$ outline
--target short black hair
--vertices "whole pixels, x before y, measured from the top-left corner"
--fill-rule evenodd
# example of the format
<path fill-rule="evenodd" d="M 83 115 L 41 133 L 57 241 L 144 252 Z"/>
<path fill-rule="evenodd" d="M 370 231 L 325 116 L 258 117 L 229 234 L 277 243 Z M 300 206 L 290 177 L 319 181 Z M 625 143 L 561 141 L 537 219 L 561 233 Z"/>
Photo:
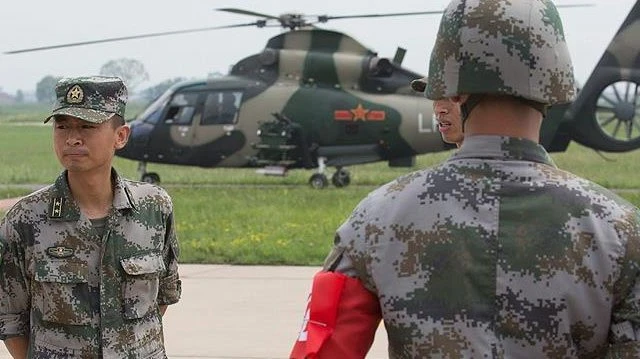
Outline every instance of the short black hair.
<path fill-rule="evenodd" d="M 123 117 L 119 115 L 115 114 L 114 114 L 111 119 L 112 124 L 114 128 L 117 128 L 125 124 L 126 123 Z"/>

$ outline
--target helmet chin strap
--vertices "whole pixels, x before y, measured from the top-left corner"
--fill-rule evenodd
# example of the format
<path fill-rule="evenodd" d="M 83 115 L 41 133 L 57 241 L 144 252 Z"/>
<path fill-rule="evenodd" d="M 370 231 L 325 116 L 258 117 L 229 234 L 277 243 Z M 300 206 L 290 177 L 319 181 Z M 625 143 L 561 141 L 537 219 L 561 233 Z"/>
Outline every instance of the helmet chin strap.
<path fill-rule="evenodd" d="M 477 94 L 471 94 L 460 106 L 461 119 L 462 127 L 462 132 L 464 133 L 465 124 L 467 119 L 471 112 L 480 102 L 484 96 Z"/>
<path fill-rule="evenodd" d="M 523 98 L 517 98 L 529 106 L 540 112 L 542 114 L 543 118 L 545 118 L 547 114 L 547 110 L 548 106 L 542 103 L 525 99 Z"/>

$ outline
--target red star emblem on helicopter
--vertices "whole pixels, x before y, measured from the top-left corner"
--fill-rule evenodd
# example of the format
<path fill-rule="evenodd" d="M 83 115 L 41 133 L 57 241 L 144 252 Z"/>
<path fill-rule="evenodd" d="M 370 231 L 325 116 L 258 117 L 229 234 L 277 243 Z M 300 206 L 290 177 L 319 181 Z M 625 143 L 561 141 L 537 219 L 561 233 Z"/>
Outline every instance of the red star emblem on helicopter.
<path fill-rule="evenodd" d="M 355 108 L 346 110 L 347 109 L 335 110 L 334 113 L 334 120 L 339 121 L 384 121 L 386 118 L 386 112 L 382 110 L 373 110 L 365 108 L 362 104 L 363 103 L 359 103 Z"/>

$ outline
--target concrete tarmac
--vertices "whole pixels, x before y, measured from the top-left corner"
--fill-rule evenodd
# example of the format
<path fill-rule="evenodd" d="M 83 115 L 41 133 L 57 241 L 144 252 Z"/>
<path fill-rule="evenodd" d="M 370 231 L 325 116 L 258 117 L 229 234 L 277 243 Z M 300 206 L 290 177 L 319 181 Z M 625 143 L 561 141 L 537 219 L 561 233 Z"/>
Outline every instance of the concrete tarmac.
<path fill-rule="evenodd" d="M 286 359 L 300 330 L 313 275 L 318 271 L 317 267 L 268 266 L 199 265 L 181 264 L 180 269 L 183 289 L 181 302 L 169 307 L 164 317 L 165 342 L 168 358 L 191 359 Z M 366 359 L 379 359 L 388 358 L 386 334 L 382 325 L 377 332 L 375 342 Z M 0 346 L 0 359 L 10 358 L 4 346 Z"/>

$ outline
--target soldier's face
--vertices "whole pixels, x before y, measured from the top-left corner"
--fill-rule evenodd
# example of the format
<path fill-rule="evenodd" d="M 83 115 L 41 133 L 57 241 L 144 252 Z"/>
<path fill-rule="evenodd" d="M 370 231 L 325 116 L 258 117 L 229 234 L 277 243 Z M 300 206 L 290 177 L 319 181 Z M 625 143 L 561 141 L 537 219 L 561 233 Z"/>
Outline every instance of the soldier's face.
<path fill-rule="evenodd" d="M 438 123 L 438 127 L 444 142 L 454 144 L 456 144 L 459 148 L 464 138 L 464 135 L 462 130 L 461 113 L 459 104 L 450 99 L 441 99 L 433 102 L 434 113 Z"/>
<path fill-rule="evenodd" d="M 112 120 L 99 124 L 89 122 L 70 116 L 60 115 L 55 117 L 53 124 L 54 149 L 61 164 L 70 172 L 85 172 L 100 169 L 109 171 L 115 151 L 125 146 L 129 133 L 128 125 L 114 127 Z"/>

